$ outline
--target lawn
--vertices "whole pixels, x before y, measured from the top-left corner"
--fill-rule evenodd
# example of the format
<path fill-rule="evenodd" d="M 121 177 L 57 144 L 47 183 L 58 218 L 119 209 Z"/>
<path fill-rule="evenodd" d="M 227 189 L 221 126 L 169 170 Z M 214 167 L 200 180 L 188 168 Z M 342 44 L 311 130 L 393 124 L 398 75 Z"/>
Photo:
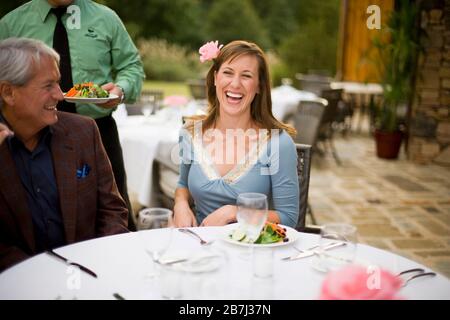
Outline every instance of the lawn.
<path fill-rule="evenodd" d="M 186 83 L 182 82 L 174 82 L 154 81 L 144 81 L 143 88 L 143 90 L 160 90 L 164 92 L 164 97 L 166 97 L 172 95 L 182 95 L 186 96 L 190 98 L 191 96 L 189 89 Z"/>

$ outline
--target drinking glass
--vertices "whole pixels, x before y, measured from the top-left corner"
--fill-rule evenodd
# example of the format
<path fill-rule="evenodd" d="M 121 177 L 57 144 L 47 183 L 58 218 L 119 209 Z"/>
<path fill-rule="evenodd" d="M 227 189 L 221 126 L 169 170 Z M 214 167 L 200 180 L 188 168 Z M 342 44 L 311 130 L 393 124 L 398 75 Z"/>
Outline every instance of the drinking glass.
<path fill-rule="evenodd" d="M 240 229 L 244 232 L 251 243 L 255 242 L 258 238 L 263 227 L 267 219 L 268 213 L 267 195 L 259 193 L 243 193 L 238 195 L 237 202 L 236 201 L 237 209 L 237 220 Z"/>
<path fill-rule="evenodd" d="M 316 268 L 321 271 L 326 272 L 338 269 L 353 262 L 356 254 L 357 236 L 357 228 L 351 224 L 339 223 L 329 223 L 331 224 L 326 224 L 322 227 L 320 237 L 318 253 L 318 258 L 316 262 Z M 342 246 L 326 250 L 326 247 L 333 242 L 338 242 L 342 243 Z"/>
<path fill-rule="evenodd" d="M 156 101 L 155 96 L 151 95 L 147 96 L 145 96 L 143 100 L 144 103 L 142 107 L 142 111 L 145 117 L 148 118 L 150 115 L 155 114 L 156 110 Z"/>
<path fill-rule="evenodd" d="M 138 233 L 140 237 L 145 251 L 151 259 L 152 263 L 152 269 L 147 276 L 151 278 L 157 276 L 156 264 L 169 247 L 172 239 L 173 227 L 172 216 L 173 214 L 171 210 L 163 208 L 148 208 L 140 211 L 139 214 L 138 229 L 139 229 Z"/>

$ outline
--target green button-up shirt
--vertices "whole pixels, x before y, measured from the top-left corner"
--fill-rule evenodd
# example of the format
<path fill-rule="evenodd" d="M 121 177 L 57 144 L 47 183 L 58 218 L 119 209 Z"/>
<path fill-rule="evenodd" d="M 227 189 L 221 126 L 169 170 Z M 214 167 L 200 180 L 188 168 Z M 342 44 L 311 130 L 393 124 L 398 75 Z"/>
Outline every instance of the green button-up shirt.
<path fill-rule="evenodd" d="M 102 85 L 109 82 L 114 82 L 123 89 L 126 98 L 125 102 L 132 103 L 139 97 L 144 77 L 145 77 L 141 60 L 138 52 L 123 24 L 115 12 L 105 6 L 101 5 L 90 0 L 74 0 L 75 12 L 71 15 L 72 11 L 68 8 L 70 13 L 66 13 L 62 18 L 68 34 L 71 58 L 73 84 L 89 81 Z M 32 0 L 9 13 L 0 20 L 0 40 L 11 37 L 27 37 L 41 40 L 51 47 L 53 46 L 53 35 L 57 19 L 55 15 L 50 12 L 51 7 L 46 0 Z M 77 104 L 77 113 L 94 118 L 104 117 L 112 113 L 113 109 L 108 109 L 92 104 Z"/>

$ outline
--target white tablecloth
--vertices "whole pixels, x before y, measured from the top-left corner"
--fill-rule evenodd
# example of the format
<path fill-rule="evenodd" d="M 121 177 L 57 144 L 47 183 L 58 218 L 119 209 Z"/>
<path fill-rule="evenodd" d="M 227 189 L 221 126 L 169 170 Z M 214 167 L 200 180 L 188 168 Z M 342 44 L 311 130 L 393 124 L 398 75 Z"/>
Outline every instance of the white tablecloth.
<path fill-rule="evenodd" d="M 136 233 L 127 233 L 83 242 L 60 248 L 56 251 L 67 258 L 82 264 L 97 273 L 98 278 L 94 278 L 82 272 L 77 273 L 61 261 L 45 253 L 31 258 L 7 270 L 0 274 L 0 299 L 114 299 L 113 294 L 117 292 L 126 299 L 161 299 L 159 281 L 145 278 L 151 265 L 151 261 L 144 251 L 140 236 Z M 206 240 L 216 239 L 211 248 L 226 252 L 228 259 L 221 272 L 213 275 L 219 279 L 216 290 L 208 292 L 207 299 L 317 299 L 325 274 L 317 271 L 310 266 L 314 258 L 307 258 L 289 262 L 281 261 L 281 257 L 296 253 L 292 245 L 302 248 L 308 248 L 318 243 L 318 235 L 301 234 L 296 243 L 275 248 L 274 257 L 274 274 L 272 279 L 264 280 L 253 278 L 251 270 L 251 260 L 242 258 L 250 250 L 221 240 L 225 234 L 222 227 L 194 228 Z M 434 278 L 425 277 L 414 280 L 401 290 L 400 295 L 406 299 L 450 299 L 450 280 L 439 274 Z M 429 270 L 420 264 L 394 254 L 365 245 L 357 245 L 357 260 L 389 270 L 394 273 L 416 267 L 420 267 Z M 181 252 L 204 250 L 196 239 L 175 230 L 171 250 Z M 191 298 L 187 294 L 183 298 Z M 156 231 L 144 231 L 151 233 Z"/>
<path fill-rule="evenodd" d="M 306 91 L 298 90 L 291 86 L 287 85 L 283 85 L 272 89 L 271 93 L 272 99 L 272 113 L 278 120 L 282 121 L 287 115 L 296 111 L 300 101 L 309 101 L 317 99 L 317 95 L 311 92 Z"/>
<path fill-rule="evenodd" d="M 137 199 L 140 204 L 148 207 L 155 206 L 155 197 L 153 192 L 152 177 L 152 172 L 153 162 L 160 145 L 171 144 L 177 144 L 179 131 L 182 125 L 181 118 L 174 114 L 168 117 L 163 114 L 159 115 L 146 118 L 143 116 L 129 116 L 122 120 L 118 121 L 118 126 L 119 136 L 122 148 L 125 168 L 127 176 L 127 183 L 129 192 L 137 195 Z"/>
<path fill-rule="evenodd" d="M 343 89 L 345 93 L 351 94 L 355 94 L 359 95 L 363 94 L 372 95 L 381 94 L 383 93 L 383 89 L 381 85 L 377 83 L 370 83 L 348 82 L 332 82 L 330 86 L 331 86 L 332 89 Z"/>

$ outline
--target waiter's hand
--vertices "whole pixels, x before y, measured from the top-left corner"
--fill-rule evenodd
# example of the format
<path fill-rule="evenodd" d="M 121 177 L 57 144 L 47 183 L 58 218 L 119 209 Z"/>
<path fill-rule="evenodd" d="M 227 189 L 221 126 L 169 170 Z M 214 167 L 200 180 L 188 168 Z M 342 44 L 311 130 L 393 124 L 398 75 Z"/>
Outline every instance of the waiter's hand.
<path fill-rule="evenodd" d="M 0 145 L 2 144 L 5 139 L 9 136 L 13 135 L 13 132 L 8 129 L 4 124 L 0 123 Z"/>
<path fill-rule="evenodd" d="M 109 82 L 101 86 L 104 90 L 108 91 L 110 95 L 114 94 L 118 96 L 118 98 L 110 100 L 107 102 L 102 104 L 98 104 L 98 106 L 105 108 L 113 108 L 117 106 L 120 102 L 122 98 L 123 93 L 121 89 L 113 83 Z"/>

